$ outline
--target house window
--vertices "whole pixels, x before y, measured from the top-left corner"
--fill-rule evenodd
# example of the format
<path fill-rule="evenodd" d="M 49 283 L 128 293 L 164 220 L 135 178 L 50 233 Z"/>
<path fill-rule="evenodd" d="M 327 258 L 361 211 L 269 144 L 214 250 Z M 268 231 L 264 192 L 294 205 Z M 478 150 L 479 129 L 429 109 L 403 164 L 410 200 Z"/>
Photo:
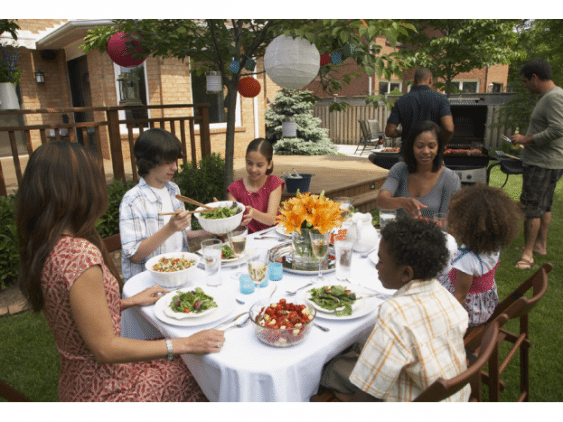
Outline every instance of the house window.
<path fill-rule="evenodd" d="M 214 127 L 226 127 L 227 117 L 226 100 L 223 94 L 208 94 L 206 91 L 206 75 L 201 75 L 199 76 L 191 72 L 192 104 L 198 104 L 209 103 L 209 116 L 210 124 L 214 125 Z M 236 126 L 240 126 L 241 122 L 240 109 L 240 99 L 238 93 L 237 95 Z M 198 110 L 196 108 L 193 115 L 198 116 Z"/>
<path fill-rule="evenodd" d="M 401 84 L 400 82 L 396 82 L 380 81 L 379 84 L 379 94 L 382 95 L 388 94 L 393 91 L 396 90 L 401 90 Z"/>
<path fill-rule="evenodd" d="M 478 91 L 479 85 L 478 81 L 452 81 L 451 84 L 451 93 L 477 93 Z"/>
<path fill-rule="evenodd" d="M 118 102 L 120 97 L 119 90 L 119 83 L 117 82 L 117 78 L 121 73 L 134 72 L 139 79 L 139 92 L 141 101 L 143 105 L 148 105 L 147 94 L 148 89 L 145 74 L 145 63 L 132 68 L 128 68 L 122 67 L 114 63 L 114 70 L 116 81 L 116 86 Z M 148 110 L 142 110 L 126 110 L 128 111 L 120 110 L 119 113 L 119 120 L 149 119 Z M 141 126 L 145 128 L 149 127 L 148 123 L 134 123 L 132 127 L 137 128 Z M 126 127 L 122 125 L 121 131 L 126 131 Z"/>
<path fill-rule="evenodd" d="M 501 83 L 494 83 L 494 82 L 490 85 L 492 85 L 490 92 L 498 93 L 502 92 L 503 84 Z"/>

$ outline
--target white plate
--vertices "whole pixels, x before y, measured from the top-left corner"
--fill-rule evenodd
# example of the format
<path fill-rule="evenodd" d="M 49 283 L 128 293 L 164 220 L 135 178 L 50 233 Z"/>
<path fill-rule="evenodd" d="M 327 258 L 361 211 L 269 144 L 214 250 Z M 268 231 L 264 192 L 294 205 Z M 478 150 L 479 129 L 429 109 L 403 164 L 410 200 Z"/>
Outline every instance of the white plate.
<path fill-rule="evenodd" d="M 170 325 L 185 326 L 194 326 L 208 324 L 219 320 L 231 313 L 235 307 L 236 303 L 234 297 L 230 291 L 226 288 L 206 286 L 203 290 L 209 296 L 213 297 L 218 306 L 214 311 L 198 318 L 182 319 L 178 319 L 168 316 L 165 311 L 165 308 L 168 307 L 172 298 L 177 293 L 171 292 L 159 299 L 155 304 L 154 311 L 157 318 L 161 321 Z M 187 291 L 194 290 L 189 288 L 180 290 Z"/>
<path fill-rule="evenodd" d="M 186 313 L 174 312 L 169 306 L 173 298 L 180 292 L 186 293 L 187 292 L 192 291 L 196 288 L 182 288 L 184 289 L 179 289 L 173 292 L 169 293 L 162 298 L 160 300 L 164 299 L 164 297 L 171 296 L 165 301 L 165 305 L 163 309 L 166 316 L 179 320 L 190 319 L 204 317 L 216 311 L 218 308 L 216 307 L 208 309 L 200 313 Z M 204 293 L 211 297 L 205 290 L 204 289 Z"/>
<path fill-rule="evenodd" d="M 310 300 L 310 289 L 300 294 L 303 298 L 320 312 L 317 312 L 316 316 L 323 319 L 342 320 L 353 319 L 365 316 L 377 309 L 377 308 L 383 301 L 375 297 L 371 297 L 357 300 L 352 307 L 353 311 L 352 315 L 344 316 L 338 316 L 334 313 L 322 308 Z M 358 285 L 344 284 L 332 283 L 329 285 L 338 285 L 355 292 L 358 296 L 372 293 Z"/>
<path fill-rule="evenodd" d="M 291 233 L 286 233 L 286 231 L 285 227 L 280 224 L 279 223 L 276 227 L 275 231 L 279 234 L 283 236 L 290 237 L 291 235 Z"/>

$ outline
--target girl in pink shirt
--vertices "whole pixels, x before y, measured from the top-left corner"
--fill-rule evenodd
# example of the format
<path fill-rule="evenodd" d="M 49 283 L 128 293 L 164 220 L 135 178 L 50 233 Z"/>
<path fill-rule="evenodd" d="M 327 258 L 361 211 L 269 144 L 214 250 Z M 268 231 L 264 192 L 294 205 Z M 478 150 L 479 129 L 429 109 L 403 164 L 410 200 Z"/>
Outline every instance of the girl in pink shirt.
<path fill-rule="evenodd" d="M 234 182 L 227 188 L 228 194 L 227 200 L 235 200 L 246 205 L 246 212 L 241 225 L 247 225 L 250 233 L 265 229 L 276 224 L 276 217 L 278 213 L 283 189 L 285 182 L 280 178 L 271 174 L 273 170 L 273 149 L 271 143 L 263 138 L 256 138 L 248 145 L 246 153 L 246 166 L 247 176 Z"/>

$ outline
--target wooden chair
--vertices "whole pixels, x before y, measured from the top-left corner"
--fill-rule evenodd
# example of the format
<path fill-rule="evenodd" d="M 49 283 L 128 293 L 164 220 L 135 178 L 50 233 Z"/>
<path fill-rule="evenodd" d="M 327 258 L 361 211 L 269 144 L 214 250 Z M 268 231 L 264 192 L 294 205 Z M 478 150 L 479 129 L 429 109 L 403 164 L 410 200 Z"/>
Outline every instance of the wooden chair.
<path fill-rule="evenodd" d="M 120 235 L 118 232 L 118 234 L 104 238 L 102 239 L 108 251 L 109 252 L 113 252 L 117 250 L 121 249 L 121 244 Z"/>
<path fill-rule="evenodd" d="M 495 402 L 500 400 L 500 391 L 504 390 L 505 384 L 500 377 L 516 353 L 520 351 L 520 394 L 517 401 L 529 401 L 529 349 L 531 345 L 529 334 L 529 313 L 532 309 L 544 295 L 547 290 L 548 284 L 547 274 L 553 269 L 552 263 L 546 263 L 501 302 L 487 323 L 467 331 L 465 342 L 467 350 L 477 352 L 487 326 L 495 322 L 499 323 L 500 329 L 496 347 L 489 360 L 488 373 L 483 372 L 483 381 L 489 388 L 489 401 Z M 513 333 L 502 327 L 506 321 L 519 318 L 519 333 Z M 505 341 L 513 344 L 501 363 L 499 363 L 499 347 Z M 529 290 L 533 290 L 530 298 L 525 295 Z"/>
<path fill-rule="evenodd" d="M 373 136 L 368 125 L 367 120 L 359 120 L 361 135 L 356 149 L 354 155 L 363 144 L 363 148 L 360 155 L 364 153 L 366 146 L 377 146 L 379 140 Z"/>
<path fill-rule="evenodd" d="M 0 381 L 0 396 L 10 402 L 32 402 L 29 398 L 22 393 L 12 387 L 8 384 L 1 380 Z"/>
<path fill-rule="evenodd" d="M 449 379 L 440 378 L 435 381 L 429 386 L 418 396 L 412 401 L 419 402 L 436 402 L 444 400 L 459 391 L 469 383 L 471 383 L 473 392 L 473 385 L 479 386 L 481 382 L 481 371 L 495 349 L 499 332 L 499 324 L 495 322 L 488 327 L 483 336 L 480 346 L 477 358 L 473 363 L 471 363 L 465 371 L 453 378 Z M 472 401 L 477 401 L 472 394 L 471 397 Z"/>

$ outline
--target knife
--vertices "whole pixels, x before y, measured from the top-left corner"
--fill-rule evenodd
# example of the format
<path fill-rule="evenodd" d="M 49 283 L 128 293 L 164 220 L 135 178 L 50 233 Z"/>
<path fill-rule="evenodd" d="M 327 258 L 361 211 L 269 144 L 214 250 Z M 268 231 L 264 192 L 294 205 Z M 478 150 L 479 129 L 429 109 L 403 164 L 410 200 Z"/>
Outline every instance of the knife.
<path fill-rule="evenodd" d="M 236 316 L 231 320 L 221 323 L 216 326 L 210 329 L 219 329 L 217 328 L 234 322 L 239 318 L 244 315 L 249 313 L 248 311 L 243 313 L 242 313 Z"/>

